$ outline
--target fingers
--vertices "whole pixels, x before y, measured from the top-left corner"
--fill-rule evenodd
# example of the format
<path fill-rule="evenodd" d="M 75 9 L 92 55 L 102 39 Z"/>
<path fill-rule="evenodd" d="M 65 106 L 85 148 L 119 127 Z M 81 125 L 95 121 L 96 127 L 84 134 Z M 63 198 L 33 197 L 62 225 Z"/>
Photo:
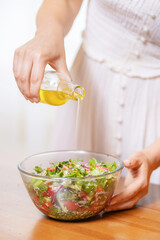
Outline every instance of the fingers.
<path fill-rule="evenodd" d="M 13 66 L 13 70 L 18 87 L 26 99 L 31 101 L 32 102 L 39 102 L 39 91 L 41 83 L 43 77 L 46 64 L 38 52 L 30 51 L 28 47 L 27 50 L 22 47 L 21 48 L 16 50 L 14 56 Z"/>
<path fill-rule="evenodd" d="M 142 163 L 141 158 L 142 160 L 142 157 L 144 158 L 144 156 L 141 155 L 143 154 L 139 152 L 138 152 L 136 153 L 135 153 L 132 155 L 126 160 L 124 162 L 125 167 L 130 168 L 136 168 L 140 167 L 140 166 Z"/>
<path fill-rule="evenodd" d="M 41 60 L 37 60 L 33 62 L 32 70 L 30 80 L 30 95 L 34 102 L 38 103 L 40 100 L 40 98 L 39 93 L 41 84 L 44 74 L 46 64 Z"/>
<path fill-rule="evenodd" d="M 51 62 L 49 63 L 52 68 L 53 68 L 58 72 L 66 74 L 69 78 L 71 81 L 71 76 L 69 70 L 68 70 L 65 58 L 65 57 L 66 56 L 62 57 L 53 62 Z"/>
<path fill-rule="evenodd" d="M 32 67 L 32 60 L 27 59 L 23 59 L 25 60 L 22 62 L 24 62 L 23 66 L 21 66 L 20 74 L 21 78 L 19 84 L 19 85 L 22 90 L 21 89 L 22 93 L 26 99 L 32 101 L 30 93 L 30 79 Z"/>
<path fill-rule="evenodd" d="M 132 184 L 125 188 L 126 189 L 122 192 L 113 197 L 110 203 L 110 205 L 113 205 L 118 203 L 121 202 L 125 201 L 132 198 L 138 194 L 141 190 L 142 188 L 140 183 L 132 183 Z"/>
<path fill-rule="evenodd" d="M 22 94 L 23 94 L 23 91 L 21 81 L 21 69 L 23 65 L 24 52 L 22 47 L 21 51 L 20 49 L 16 49 L 16 50 L 14 54 L 13 69 L 14 74 L 16 82 L 17 82 L 18 87 Z"/>
<path fill-rule="evenodd" d="M 122 192 L 118 194 L 112 198 L 110 204 L 105 209 L 106 212 L 112 211 L 116 211 L 119 210 L 132 208 L 142 197 L 148 193 L 148 183 L 145 181 L 141 181 L 141 183 L 133 183 Z"/>
<path fill-rule="evenodd" d="M 139 194 L 135 196 L 127 201 L 118 203 L 111 206 L 109 205 L 107 208 L 106 206 L 105 212 L 116 211 L 120 210 L 129 209 L 133 207 L 144 195 L 145 194 L 140 193 Z"/>
<path fill-rule="evenodd" d="M 29 55 L 27 51 L 22 47 L 21 48 L 16 50 L 14 55 L 13 68 L 14 75 L 19 89 L 24 96 L 27 100 L 29 99 L 33 102 L 30 98 L 30 94 L 29 85 L 30 76 L 32 68 L 32 59 Z"/>
<path fill-rule="evenodd" d="M 148 193 L 149 177 L 150 179 L 149 171 L 146 159 L 146 156 L 141 152 L 139 152 L 134 154 L 125 161 L 125 166 L 129 168 L 129 171 L 126 178 L 124 191 L 123 191 L 112 198 L 109 206 L 106 206 L 106 212 L 132 208 L 140 199 L 141 198 Z"/>

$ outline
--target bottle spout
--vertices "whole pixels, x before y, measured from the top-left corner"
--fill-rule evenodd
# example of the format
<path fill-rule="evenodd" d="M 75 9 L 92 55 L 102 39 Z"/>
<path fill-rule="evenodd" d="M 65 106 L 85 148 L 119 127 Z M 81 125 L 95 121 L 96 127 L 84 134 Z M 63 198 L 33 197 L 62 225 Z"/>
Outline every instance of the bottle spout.
<path fill-rule="evenodd" d="M 85 95 L 85 91 L 84 88 L 78 85 L 78 86 L 75 87 L 73 92 L 73 96 L 75 99 L 76 100 L 80 99 L 81 101 L 83 99 Z"/>

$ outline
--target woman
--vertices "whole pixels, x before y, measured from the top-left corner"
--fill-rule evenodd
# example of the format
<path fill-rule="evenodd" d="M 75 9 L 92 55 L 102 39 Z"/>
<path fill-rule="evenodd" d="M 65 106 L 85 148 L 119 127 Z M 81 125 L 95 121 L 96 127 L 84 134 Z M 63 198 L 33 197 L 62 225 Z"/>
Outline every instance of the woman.
<path fill-rule="evenodd" d="M 79 82 L 86 89 L 86 100 L 82 103 L 79 119 L 78 136 L 77 147 L 79 148 L 102 152 L 111 152 L 117 155 L 122 159 L 128 159 L 124 161 L 125 167 L 129 169 L 125 182 L 125 190 L 114 197 L 111 201 L 110 206 L 107 206 L 106 211 L 112 211 L 130 208 L 134 206 L 147 192 L 151 173 L 160 166 L 160 124 L 160 100 L 159 96 L 160 82 L 160 31 L 159 33 L 160 14 L 158 11 L 160 4 L 158 0 L 152 1 L 146 0 L 135 1 L 137 0 L 90 0 L 88 6 L 86 28 L 84 35 L 83 42 L 72 68 L 71 72 L 72 78 Z M 68 32 L 81 6 L 82 0 L 45 0 L 40 9 L 37 16 L 37 31 L 33 39 L 15 51 L 13 70 L 18 86 L 24 97 L 32 102 L 39 103 L 39 91 L 46 64 L 50 64 L 56 71 L 66 73 L 69 77 L 70 75 L 66 65 L 64 45 L 64 37 Z M 71 138 L 72 122 L 73 118 L 72 113 L 72 104 L 68 104 L 70 111 L 66 118 L 58 116 L 62 122 L 59 126 L 68 124 L 68 134 L 64 146 L 70 147 L 69 143 Z M 65 141 L 62 134 L 60 136 L 61 140 Z"/>

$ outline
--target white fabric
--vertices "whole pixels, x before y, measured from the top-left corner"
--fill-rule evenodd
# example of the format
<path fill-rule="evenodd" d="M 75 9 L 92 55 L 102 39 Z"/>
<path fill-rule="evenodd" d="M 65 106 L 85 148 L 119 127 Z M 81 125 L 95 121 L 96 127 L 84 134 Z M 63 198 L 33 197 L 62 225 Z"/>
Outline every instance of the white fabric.
<path fill-rule="evenodd" d="M 89 2 L 87 23 L 84 44 L 84 49 L 88 55 L 101 62 L 106 62 L 109 68 L 118 72 L 120 71 L 127 75 L 132 77 L 137 76 L 143 78 L 156 77 L 160 75 L 160 30 L 160 4 L 159 0 L 149 1 L 151 0 L 90 0 Z"/>
<path fill-rule="evenodd" d="M 146 146 L 155 141 L 160 135 L 160 35 L 160 1 L 156 0 L 152 1 L 148 0 L 89 0 L 87 22 L 83 43 L 76 58 L 71 71 L 73 79 L 85 88 L 86 92 L 86 96 L 80 107 L 80 111 L 78 123 L 77 142 L 77 146 L 74 145 L 75 135 L 76 109 L 77 105 L 73 102 L 69 102 L 59 110 L 55 132 L 53 146 L 56 148 L 77 148 L 100 152 L 111 153 L 118 156 L 123 160 L 136 151 L 140 151 Z M 160 183 L 160 172 L 158 168 L 152 175 L 151 182 Z"/>

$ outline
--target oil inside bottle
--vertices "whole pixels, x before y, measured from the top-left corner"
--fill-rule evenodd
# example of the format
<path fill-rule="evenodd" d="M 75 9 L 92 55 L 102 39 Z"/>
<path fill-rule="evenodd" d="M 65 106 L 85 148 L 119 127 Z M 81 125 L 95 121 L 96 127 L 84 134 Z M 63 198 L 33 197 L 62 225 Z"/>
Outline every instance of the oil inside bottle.
<path fill-rule="evenodd" d="M 43 104 L 44 103 L 56 106 L 62 105 L 64 104 L 69 100 L 68 95 L 62 92 L 61 92 L 54 90 L 42 90 L 41 88 L 40 93 L 40 100 Z"/>
<path fill-rule="evenodd" d="M 77 87 L 74 92 L 70 93 L 66 93 L 61 91 L 55 90 L 48 90 L 40 89 L 40 102 L 56 106 L 62 105 L 69 101 L 70 100 L 78 101 L 78 99 L 83 99 L 84 95 L 84 89 L 82 87 L 78 86 Z"/>

